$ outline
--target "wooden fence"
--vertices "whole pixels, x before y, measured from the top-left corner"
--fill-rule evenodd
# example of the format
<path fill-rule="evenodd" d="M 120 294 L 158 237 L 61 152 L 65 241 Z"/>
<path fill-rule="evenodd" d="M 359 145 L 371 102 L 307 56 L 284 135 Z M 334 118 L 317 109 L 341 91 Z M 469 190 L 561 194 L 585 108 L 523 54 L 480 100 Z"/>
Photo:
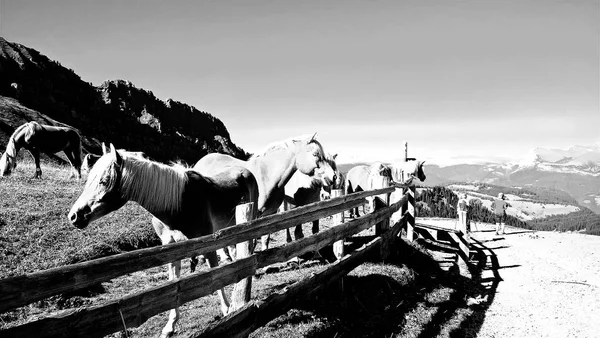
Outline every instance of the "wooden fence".
<path fill-rule="evenodd" d="M 400 209 L 408 198 L 404 198 L 389 206 L 381 204 L 374 212 L 338 225 L 314 235 L 281 246 L 258 252 L 225 265 L 219 266 L 204 272 L 191 274 L 135 294 L 93 306 L 69 310 L 24 324 L 0 331 L 1 337 L 67 337 L 98 337 L 123 330 L 124 325 L 129 328 L 138 326 L 154 315 L 195 299 L 208 295 L 223 287 L 254 275 L 258 269 L 322 248 L 378 224 L 386 224 L 392 214 Z M 333 215 L 338 215 L 349 209 L 366 203 L 365 197 L 390 194 L 395 188 L 391 187 L 347 195 L 315 203 L 227 228 L 211 235 L 172 244 L 139 250 L 71 265 L 0 280 L 0 313 L 50 296 L 86 288 L 126 274 L 212 251 L 230 245 L 250 240 L 303 223 Z M 360 264 L 367 253 L 376 250 L 383 250 L 383 256 L 399 232 L 402 221 L 390 229 L 383 228 L 382 233 L 375 240 L 353 253 L 348 254 L 321 272 L 263 300 L 251 302 L 236 312 L 224 318 L 218 326 L 210 326 L 203 335 L 210 336 L 227 329 L 228 336 L 245 335 L 280 314 L 298 294 L 306 295 L 317 291 L 324 283 L 347 273 Z M 236 335 L 231 327 L 239 331 Z"/>
<path fill-rule="evenodd" d="M 231 336 L 245 336 L 289 309 L 298 297 L 310 296 L 332 281 L 341 278 L 363 262 L 368 253 L 378 252 L 383 259 L 387 256 L 402 227 L 406 226 L 409 241 L 413 239 L 415 223 L 414 202 L 414 187 L 407 187 L 401 198 L 389 206 L 389 194 L 396 190 L 383 180 L 377 184 L 382 188 L 341 196 L 341 191 L 334 191 L 332 199 L 318 202 L 273 215 L 229 227 L 211 235 L 172 244 L 139 250 L 71 265 L 0 280 L 0 313 L 55 295 L 82 289 L 131 273 L 250 240 L 303 223 L 333 215 L 336 225 L 324 231 L 281 246 L 258 252 L 200 273 L 195 273 L 125 297 L 89 307 L 68 310 L 17 326 L 0 331 L 0 337 L 81 337 L 99 337 L 128 328 L 139 326 L 152 316 L 198 298 L 208 295 L 226 286 L 252 277 L 258 269 L 314 251 L 335 243 L 334 250 L 338 260 L 317 273 L 263 299 L 250 301 L 238 310 L 200 332 L 192 333 L 193 337 Z M 343 240 L 372 226 L 376 226 L 376 237 L 371 242 L 350 253 L 344 253 Z M 366 203 L 367 196 L 375 198 L 375 211 L 344 223 L 343 212 Z M 400 221 L 390 225 L 390 217 L 402 208 Z M 458 237 L 461 232 L 451 232 Z"/>

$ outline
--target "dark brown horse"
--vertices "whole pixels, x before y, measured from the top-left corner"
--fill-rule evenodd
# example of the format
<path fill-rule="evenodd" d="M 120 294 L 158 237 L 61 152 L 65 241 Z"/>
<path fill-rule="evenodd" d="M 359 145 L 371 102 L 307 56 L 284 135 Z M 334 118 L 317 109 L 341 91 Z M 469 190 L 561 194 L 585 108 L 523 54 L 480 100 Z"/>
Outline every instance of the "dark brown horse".
<path fill-rule="evenodd" d="M 44 125 L 31 121 L 18 127 L 11 136 L 7 145 L 6 150 L 0 159 L 0 176 L 8 176 L 17 166 L 16 156 L 21 148 L 28 150 L 34 158 L 36 169 L 35 178 L 41 178 L 42 172 L 40 165 L 40 152 L 55 154 L 63 150 L 72 167 L 71 177 L 76 176 L 81 179 L 81 140 L 79 134 L 73 128 Z"/>

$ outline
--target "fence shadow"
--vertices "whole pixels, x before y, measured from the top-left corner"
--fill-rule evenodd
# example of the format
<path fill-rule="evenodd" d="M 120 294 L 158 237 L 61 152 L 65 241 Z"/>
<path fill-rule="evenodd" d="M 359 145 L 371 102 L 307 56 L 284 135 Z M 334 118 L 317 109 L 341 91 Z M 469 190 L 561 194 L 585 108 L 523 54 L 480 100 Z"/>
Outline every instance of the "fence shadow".
<path fill-rule="evenodd" d="M 492 286 L 488 288 L 482 285 L 480 279 L 481 271 L 486 265 L 486 253 L 479 251 L 475 254 L 471 273 L 473 279 L 461 276 L 457 270 L 443 271 L 432 257 L 418 244 L 397 241 L 391 256 L 383 263 L 374 255 L 370 260 L 372 268 L 367 264 L 354 271 L 351 275 L 344 277 L 341 288 L 339 283 L 334 283 L 316 297 L 302 300 L 288 313 L 266 325 L 263 329 L 269 331 L 284 323 L 307 323 L 319 318 L 326 323 L 315 326 L 302 335 L 306 337 L 401 337 L 406 335 L 425 338 L 439 336 L 443 327 L 453 327 L 449 334 L 453 337 L 475 337 L 480 329 L 488 307 L 492 302 L 500 277 L 495 270 Z M 358 238 L 351 245 L 359 246 L 370 238 Z M 419 318 L 424 310 L 428 313 L 426 320 Z M 492 266 L 499 267 L 497 260 L 492 260 Z M 488 295 L 485 302 L 480 300 L 484 295 Z M 479 304 L 473 304 L 472 299 L 478 299 Z"/>

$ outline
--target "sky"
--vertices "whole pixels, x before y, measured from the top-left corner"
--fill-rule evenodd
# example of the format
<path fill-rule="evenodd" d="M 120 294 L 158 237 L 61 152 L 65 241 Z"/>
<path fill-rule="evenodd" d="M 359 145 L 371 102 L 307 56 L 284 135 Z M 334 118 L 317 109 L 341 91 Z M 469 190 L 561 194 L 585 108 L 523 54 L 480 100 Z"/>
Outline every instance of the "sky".
<path fill-rule="evenodd" d="M 393 162 L 402 157 L 405 140 L 408 144 L 408 155 L 431 163 L 444 164 L 523 159 L 536 147 L 559 148 L 600 143 L 600 0 L 578 1 L 533 0 L 297 1 L 156 1 L 152 0 L 104 1 L 79 0 L 63 1 L 0 0 L 0 35 L 9 41 L 24 44 L 74 70 L 83 80 L 99 86 L 105 80 L 123 79 L 154 93 L 158 98 L 182 101 L 222 119 L 235 143 L 250 152 L 259 151 L 273 141 L 316 132 L 326 151 L 338 154 L 338 162 L 376 161 Z"/>

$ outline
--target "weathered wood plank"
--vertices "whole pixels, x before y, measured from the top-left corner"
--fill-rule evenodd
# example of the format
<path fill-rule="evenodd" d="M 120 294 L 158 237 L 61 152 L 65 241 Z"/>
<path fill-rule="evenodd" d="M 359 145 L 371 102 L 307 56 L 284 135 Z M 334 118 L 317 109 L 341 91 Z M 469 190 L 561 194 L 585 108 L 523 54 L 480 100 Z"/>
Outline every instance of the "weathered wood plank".
<path fill-rule="evenodd" d="M 0 313 L 53 295 L 81 289 L 133 272 L 165 264 L 180 259 L 209 252 L 244 241 L 253 239 L 265 234 L 285 229 L 301 222 L 307 222 L 341 212 L 350 208 L 364 203 L 364 196 L 382 191 L 374 190 L 365 194 L 359 193 L 345 196 L 339 199 L 318 202 L 294 209 L 287 212 L 270 216 L 247 223 L 236 225 L 214 234 L 167 245 L 144 249 L 61 267 L 0 280 Z"/>
<path fill-rule="evenodd" d="M 443 231 L 445 232 L 452 233 L 461 234 L 461 231 L 457 229 L 448 228 L 440 226 L 424 224 L 420 223 L 416 223 L 415 226 L 415 227 L 427 229 L 431 229 L 439 231 Z"/>
<path fill-rule="evenodd" d="M 152 316 L 203 296 L 210 294 L 228 284 L 234 283 L 249 275 L 253 275 L 256 270 L 256 259 L 253 255 L 244 259 L 212 269 L 210 273 L 192 274 L 178 280 L 174 280 L 153 288 L 116 300 L 107 302 L 101 305 L 65 311 L 59 314 L 15 327 L 0 331 L 2 338 L 15 337 L 99 337 L 122 330 L 124 321 L 127 327 L 135 327 L 140 325 Z"/>

